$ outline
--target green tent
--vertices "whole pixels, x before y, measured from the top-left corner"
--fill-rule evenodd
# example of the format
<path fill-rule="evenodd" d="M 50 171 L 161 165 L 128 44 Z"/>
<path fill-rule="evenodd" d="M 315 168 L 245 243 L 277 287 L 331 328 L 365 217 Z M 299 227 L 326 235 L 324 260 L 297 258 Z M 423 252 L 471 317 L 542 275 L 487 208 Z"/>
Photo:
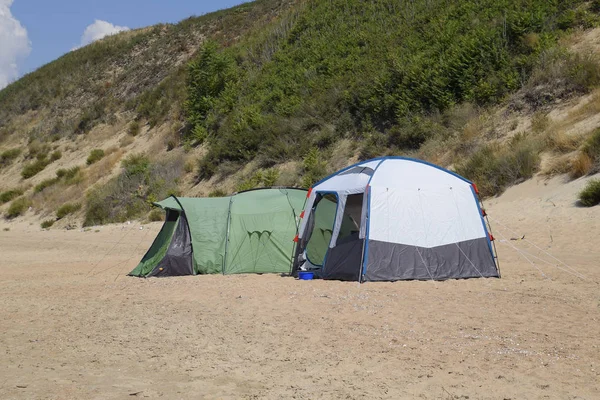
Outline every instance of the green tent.
<path fill-rule="evenodd" d="M 137 277 L 192 275 L 221 273 L 226 274 L 255 273 L 286 273 L 290 271 L 293 251 L 293 239 L 297 232 L 297 226 L 304 204 L 307 192 L 301 189 L 282 188 L 252 190 L 221 198 L 177 198 L 173 196 L 155 204 L 165 210 L 166 216 L 165 222 L 151 247 L 138 265 L 130 274 Z"/>

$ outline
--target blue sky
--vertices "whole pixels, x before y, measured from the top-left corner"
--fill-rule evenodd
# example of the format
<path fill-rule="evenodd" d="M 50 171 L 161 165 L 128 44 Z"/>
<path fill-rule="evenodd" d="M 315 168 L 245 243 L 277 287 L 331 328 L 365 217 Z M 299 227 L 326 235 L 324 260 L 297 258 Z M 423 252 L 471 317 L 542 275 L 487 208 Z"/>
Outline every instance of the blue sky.
<path fill-rule="evenodd" d="M 30 72 L 82 44 L 82 36 L 87 27 L 99 20 L 121 27 L 127 27 L 133 29 L 163 22 L 176 22 L 193 15 L 200 15 L 246 2 L 242 0 L 201 1 L 187 0 L 19 0 L 0 0 L 0 17 L 6 17 L 6 12 L 2 13 L 2 8 L 8 8 L 9 18 L 0 18 L 0 48 L 13 41 L 10 35 L 18 28 L 18 23 L 25 31 L 30 44 L 28 52 L 26 48 L 16 55 L 0 50 L 0 65 L 3 58 L 16 57 L 16 63 L 9 60 L 4 61 L 5 65 L 16 66 L 17 72 L 12 73 L 21 76 L 25 73 Z"/>

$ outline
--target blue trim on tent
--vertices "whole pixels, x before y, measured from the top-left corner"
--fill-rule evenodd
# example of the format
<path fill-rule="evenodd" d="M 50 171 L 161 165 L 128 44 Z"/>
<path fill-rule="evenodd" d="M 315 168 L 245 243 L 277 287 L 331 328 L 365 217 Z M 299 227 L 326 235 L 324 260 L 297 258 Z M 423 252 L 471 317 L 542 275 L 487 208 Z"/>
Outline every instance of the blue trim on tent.
<path fill-rule="evenodd" d="M 492 256 L 492 259 L 497 270 L 498 270 L 498 268 L 494 254 L 490 237 L 489 233 L 486 226 L 481 207 L 479 203 L 479 199 L 475 190 L 473 186 L 471 184 L 470 188 L 474 198 L 484 230 L 488 244 L 488 247 Z"/>
<path fill-rule="evenodd" d="M 337 192 L 325 191 L 317 191 L 314 193 L 323 195 L 330 194 L 335 195 L 337 200 L 336 205 L 336 210 L 334 215 L 334 219 L 332 229 L 332 236 L 327 246 L 327 250 L 323 260 L 322 264 L 318 264 L 314 263 L 309 259 L 307 250 L 308 246 L 307 242 L 307 248 L 305 249 L 306 253 L 306 257 L 309 262 L 313 265 L 321 267 L 321 270 L 323 270 L 326 260 L 330 248 L 331 240 L 333 240 L 333 232 L 335 229 L 335 222 L 337 218 L 337 214 L 339 206 L 339 197 Z M 316 213 L 317 204 L 314 209 Z M 313 230 L 314 231 L 314 227 Z"/>
<path fill-rule="evenodd" d="M 320 184 L 352 168 L 360 166 L 367 163 L 379 160 L 383 161 L 388 160 L 402 160 L 414 162 L 427 165 L 452 175 L 472 185 L 472 182 L 458 174 L 454 172 L 429 162 L 422 160 L 408 157 L 398 156 L 386 156 L 367 160 L 357 163 L 353 164 L 334 173 L 322 179 L 313 185 L 312 188 L 314 188 Z M 375 169 L 377 169 L 382 163 L 380 162 Z"/>
<path fill-rule="evenodd" d="M 360 280 L 362 283 L 362 278 L 366 273 L 366 269 L 368 257 L 368 252 L 369 248 L 368 246 L 369 242 L 370 224 L 371 198 L 371 192 L 370 183 L 377 170 L 383 163 L 386 159 L 382 159 L 377 165 L 374 170 L 373 175 L 370 177 L 366 187 L 367 195 L 367 216 L 366 220 L 367 224 L 365 233 L 364 250 L 362 264 L 362 272 Z"/>

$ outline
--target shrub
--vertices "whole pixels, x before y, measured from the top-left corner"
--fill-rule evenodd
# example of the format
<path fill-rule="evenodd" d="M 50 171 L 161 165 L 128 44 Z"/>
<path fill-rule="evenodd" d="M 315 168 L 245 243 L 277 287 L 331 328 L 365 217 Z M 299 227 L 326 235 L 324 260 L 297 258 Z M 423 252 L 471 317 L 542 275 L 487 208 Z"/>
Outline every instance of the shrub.
<path fill-rule="evenodd" d="M 257 171 L 251 176 L 241 181 L 236 187 L 236 192 L 241 192 L 253 189 L 261 186 L 263 179 L 263 175 L 261 171 Z"/>
<path fill-rule="evenodd" d="M 164 217 L 164 211 L 158 208 L 154 208 L 148 215 L 148 219 L 149 221 L 154 222 L 162 221 Z"/>
<path fill-rule="evenodd" d="M 591 159 L 592 165 L 587 173 L 594 173 L 600 171 L 600 128 L 595 130 L 585 143 L 582 149 L 583 153 L 587 155 Z"/>
<path fill-rule="evenodd" d="M 60 181 L 60 178 L 56 177 L 57 178 L 53 178 L 47 179 L 35 186 L 34 191 L 36 193 L 42 192 L 46 188 L 54 185 Z"/>
<path fill-rule="evenodd" d="M 58 178 L 63 178 L 68 181 L 68 180 L 72 179 L 77 175 L 79 174 L 80 170 L 81 170 L 79 166 L 75 166 L 68 169 L 60 169 L 56 171 L 56 174 Z"/>
<path fill-rule="evenodd" d="M 55 222 L 55 220 L 50 219 L 42 222 L 41 225 L 40 225 L 42 229 L 47 229 L 51 227 Z"/>
<path fill-rule="evenodd" d="M 585 187 L 579 194 L 579 199 L 582 205 L 589 207 L 596 206 L 594 205 L 600 204 L 600 179 L 594 179 L 589 181 Z"/>
<path fill-rule="evenodd" d="M 303 170 L 304 174 L 302 180 L 302 187 L 308 188 L 312 186 L 313 184 L 326 176 L 326 168 L 327 164 L 322 154 L 316 148 L 312 148 L 304 158 L 303 163 Z"/>
<path fill-rule="evenodd" d="M 100 149 L 93 149 L 88 157 L 86 161 L 87 165 L 91 165 L 96 162 L 103 158 L 105 154 L 104 150 Z"/>
<path fill-rule="evenodd" d="M 143 154 L 132 154 L 122 161 L 122 166 L 128 176 L 139 175 L 143 175 L 147 173 L 150 168 L 150 162 L 147 156 Z"/>
<path fill-rule="evenodd" d="M 139 122 L 134 120 L 129 125 L 128 130 L 128 134 L 134 137 L 138 135 L 140 132 L 141 128 Z"/>
<path fill-rule="evenodd" d="M 600 83 L 600 70 L 597 60 L 590 56 L 584 56 L 572 53 L 558 47 L 552 47 L 542 52 L 523 91 L 524 101 L 535 109 L 551 103 L 556 99 L 564 98 L 576 93 L 584 93 Z"/>
<path fill-rule="evenodd" d="M 543 172 L 544 175 L 548 176 L 552 176 L 562 174 L 570 173 L 572 169 L 572 161 L 566 156 L 559 156 L 551 158 L 548 162 Z"/>
<path fill-rule="evenodd" d="M 53 152 L 50 157 L 50 162 L 52 162 L 56 161 L 62 157 L 62 155 L 61 151 L 57 150 Z"/>
<path fill-rule="evenodd" d="M 211 191 L 208 195 L 208 197 L 226 197 L 227 195 L 228 194 L 224 191 L 220 189 L 218 189 Z"/>
<path fill-rule="evenodd" d="M 35 139 L 28 146 L 28 153 L 27 158 L 32 159 L 32 158 L 41 159 L 45 159 L 51 148 L 46 144 L 42 144 L 39 140 Z"/>
<path fill-rule="evenodd" d="M 594 163 L 593 159 L 585 152 L 581 152 L 571 161 L 570 170 L 570 178 L 575 179 L 581 177 L 587 174 L 592 170 Z"/>
<path fill-rule="evenodd" d="M 15 159 L 21 154 L 21 149 L 17 148 L 13 148 L 5 151 L 0 154 L 0 167 L 4 167 L 9 165 Z"/>
<path fill-rule="evenodd" d="M 178 179 L 182 174 L 184 159 L 176 157 L 152 164 L 144 154 L 130 156 L 122 162 L 123 170 L 119 176 L 113 179 L 105 185 L 89 192 L 86 201 L 86 212 L 84 226 L 98 225 L 113 222 L 121 222 L 131 219 L 141 217 L 150 211 L 151 203 L 177 193 Z"/>
<path fill-rule="evenodd" d="M 21 215 L 28 209 L 31 204 L 29 200 L 24 197 L 20 197 L 12 202 L 9 207 L 5 215 L 7 219 L 12 219 L 17 217 Z"/>
<path fill-rule="evenodd" d="M 184 171 L 187 173 L 192 173 L 194 170 L 194 163 L 191 159 L 184 164 Z"/>
<path fill-rule="evenodd" d="M 59 208 L 56 212 L 57 219 L 61 219 L 68 215 L 76 212 L 81 209 L 81 204 L 79 203 L 67 203 L 59 207 Z"/>
<path fill-rule="evenodd" d="M 3 204 L 8 202 L 22 195 L 23 194 L 23 190 L 19 189 L 12 189 L 14 190 L 10 190 L 0 193 L 0 204 Z"/>
<path fill-rule="evenodd" d="M 505 149 L 498 146 L 487 145 L 481 148 L 457 168 L 458 173 L 476 183 L 483 197 L 491 196 L 499 194 L 508 186 L 532 177 L 538 168 L 540 159 L 536 145 L 523 135 L 515 137 Z"/>
<path fill-rule="evenodd" d="M 45 159 L 38 159 L 32 163 L 30 163 L 24 166 L 22 171 L 21 172 L 23 179 L 28 179 L 34 176 L 40 172 L 45 169 L 45 168 L 48 164 L 48 161 L 44 158 Z"/>
<path fill-rule="evenodd" d="M 62 168 L 56 171 L 57 180 L 64 179 L 64 183 L 67 185 L 72 185 L 82 182 L 83 176 L 81 172 L 81 168 L 79 166 L 75 166 L 68 169 L 64 169 Z"/>
<path fill-rule="evenodd" d="M 274 168 L 273 168 L 265 170 L 262 177 L 262 184 L 266 187 L 271 187 L 275 186 L 276 183 L 279 178 L 279 171 Z"/>

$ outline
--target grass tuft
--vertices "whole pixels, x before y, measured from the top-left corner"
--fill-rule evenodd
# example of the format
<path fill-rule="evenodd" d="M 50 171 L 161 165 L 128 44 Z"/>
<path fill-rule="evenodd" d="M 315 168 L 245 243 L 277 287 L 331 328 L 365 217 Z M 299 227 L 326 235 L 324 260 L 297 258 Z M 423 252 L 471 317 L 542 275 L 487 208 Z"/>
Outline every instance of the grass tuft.
<path fill-rule="evenodd" d="M 0 168 L 5 167 L 11 164 L 21 153 L 22 152 L 20 148 L 14 148 L 7 150 L 3 151 L 0 155 Z"/>
<path fill-rule="evenodd" d="M 13 219 L 24 214 L 31 204 L 29 200 L 24 197 L 20 197 L 12 202 L 9 207 L 9 208 L 5 214 L 6 219 Z"/>
<path fill-rule="evenodd" d="M 67 203 L 58 208 L 56 212 L 57 219 L 61 219 L 68 215 L 76 212 L 81 209 L 81 204 L 79 203 Z"/>
<path fill-rule="evenodd" d="M 585 187 L 579 194 L 579 199 L 582 205 L 587 207 L 591 207 L 600 204 L 600 179 L 594 179 L 589 181 Z"/>
<path fill-rule="evenodd" d="M 48 220 L 43 221 L 40 225 L 42 229 L 47 229 L 51 227 L 52 227 L 55 222 L 55 220 L 50 219 Z"/>
<path fill-rule="evenodd" d="M 23 194 L 23 190 L 19 189 L 12 189 L 14 190 L 10 190 L 0 193 L 0 204 L 3 204 L 13 200 L 14 199 L 22 195 Z"/>
<path fill-rule="evenodd" d="M 532 177 L 539 167 L 540 158 L 536 143 L 525 135 L 518 135 L 505 147 L 490 145 L 482 147 L 457 168 L 458 173 L 476 183 L 483 197 L 493 196 L 501 193 L 510 185 L 515 184 Z"/>
<path fill-rule="evenodd" d="M 154 222 L 163 221 L 164 219 L 164 214 L 165 214 L 163 210 L 158 208 L 154 208 L 148 215 L 148 219 L 150 222 Z"/>
<path fill-rule="evenodd" d="M 103 149 L 93 149 L 88 157 L 86 161 L 87 165 L 91 165 L 100 160 L 105 156 L 105 153 Z"/>

